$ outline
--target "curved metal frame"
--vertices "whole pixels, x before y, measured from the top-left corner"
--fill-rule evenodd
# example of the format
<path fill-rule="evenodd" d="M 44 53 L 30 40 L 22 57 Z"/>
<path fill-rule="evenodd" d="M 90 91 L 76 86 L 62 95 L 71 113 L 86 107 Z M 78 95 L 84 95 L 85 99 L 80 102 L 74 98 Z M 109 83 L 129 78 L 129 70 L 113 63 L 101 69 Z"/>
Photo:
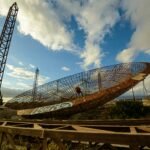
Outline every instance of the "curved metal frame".
<path fill-rule="evenodd" d="M 33 106 L 32 108 L 28 109 L 23 108 L 23 110 L 17 110 L 18 115 L 22 115 L 28 117 L 36 118 L 51 117 L 57 116 L 62 117 L 87 110 L 104 104 L 119 96 L 130 89 L 138 83 L 143 80 L 144 80 L 147 75 L 150 74 L 150 63 L 127 63 L 125 64 L 115 65 L 91 70 L 77 74 L 54 81 L 48 83 L 38 87 L 39 94 L 42 90 L 43 99 L 45 95 L 45 101 L 43 103 L 49 99 L 51 101 L 53 100 L 53 104 L 44 106 L 40 105 L 40 107 Z M 14 101 L 28 98 L 32 97 L 30 96 L 31 90 L 30 90 L 16 97 L 8 103 L 12 105 Z M 76 86 L 80 87 L 84 94 L 77 96 L 74 89 Z M 23 102 L 27 105 L 27 104 L 31 105 L 32 101 L 27 102 Z M 86 82 L 86 86 L 81 86 L 84 80 Z M 64 96 L 67 98 L 63 101 L 59 100 Z M 20 104 L 24 104 L 23 103 L 17 103 L 17 107 Z M 56 104 L 54 103 L 55 101 L 59 102 Z M 65 92 L 68 90 L 70 92 Z M 36 101 L 39 102 L 39 100 Z M 45 94 L 46 92 L 46 97 Z"/>
<path fill-rule="evenodd" d="M 125 64 L 120 64 L 104 67 L 91 70 L 84 72 L 79 73 L 66 77 L 47 83 L 38 87 L 37 88 L 37 97 L 36 101 L 38 102 L 43 101 L 51 101 L 58 102 L 67 101 L 71 101 L 79 97 L 80 96 L 80 97 L 92 94 L 99 91 L 103 91 L 105 89 L 112 87 L 129 78 L 144 70 L 146 68 L 146 64 L 144 63 L 123 63 Z M 17 96 L 10 101 L 8 102 L 11 103 L 16 102 L 20 103 L 25 102 L 32 102 L 32 89 L 31 89 Z M 83 95 L 79 95 L 78 94 L 75 89 L 76 87 L 80 87 L 81 91 L 82 91 Z"/>

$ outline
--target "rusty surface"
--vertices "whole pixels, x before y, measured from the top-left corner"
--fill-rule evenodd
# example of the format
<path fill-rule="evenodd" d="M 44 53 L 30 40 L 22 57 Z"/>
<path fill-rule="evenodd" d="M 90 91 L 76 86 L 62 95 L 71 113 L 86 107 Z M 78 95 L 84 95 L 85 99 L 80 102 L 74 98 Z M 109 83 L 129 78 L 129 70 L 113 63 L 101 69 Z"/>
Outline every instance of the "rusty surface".
<path fill-rule="evenodd" d="M 127 91 L 141 81 L 145 79 L 145 78 L 150 72 L 150 63 L 127 63 L 125 64 L 120 64 L 116 65 L 92 70 L 74 75 L 54 81 L 38 87 L 39 94 L 41 90 L 45 92 L 44 94 L 48 96 L 51 101 L 56 98 L 58 103 L 45 106 L 38 107 L 34 108 L 18 110 L 18 114 L 26 117 L 35 118 L 51 117 L 58 116 L 65 116 L 84 111 L 88 110 L 95 107 L 100 106 L 112 100 Z M 14 99 L 8 103 L 13 106 L 13 102 L 16 100 L 19 108 L 20 102 L 22 102 L 21 105 L 23 104 L 22 99 L 27 100 L 27 97 L 30 97 L 30 91 L 28 91 L 14 98 Z M 73 87 L 80 86 L 80 90 L 82 90 L 83 95 L 77 95 Z M 63 97 L 68 97 L 67 101 L 61 102 L 59 101 L 63 94 Z M 83 87 L 80 85 L 81 81 L 85 81 L 86 78 L 87 85 Z M 28 105 L 33 104 L 31 100 L 27 103 Z M 71 92 L 66 93 L 67 89 Z M 50 91 L 56 91 L 54 92 L 51 93 Z M 37 100 L 37 103 L 41 101 Z M 57 98 L 55 97 L 57 93 Z M 100 76 L 101 74 L 101 80 Z"/>
<path fill-rule="evenodd" d="M 23 124 L 21 123 L 25 124 L 29 123 L 30 125 L 30 123 L 41 124 L 52 124 L 50 125 L 54 124 L 65 125 L 71 124 L 69 125 L 89 125 L 87 126 L 92 125 L 114 125 L 123 126 L 121 125 L 131 126 L 136 125 L 134 126 L 149 125 L 150 123 L 150 119 L 123 119 L 103 120 L 49 120 L 45 119 L 47 120 L 41 119 L 43 120 L 31 119 L 33 120 L 29 119 L 24 119 L 26 120 L 20 120 L 20 121 L 18 120 L 14 121 L 16 120 L 11 121 L 13 120 L 6 120 L 0 121 L 0 125 L 2 125 L 4 122 L 4 126 L 7 123 L 11 124 L 15 125 L 13 124 Z"/>
<path fill-rule="evenodd" d="M 137 146 L 150 146 L 150 124 L 144 125 L 131 125 L 129 126 L 125 125 L 119 126 L 121 125 L 86 125 L 56 124 L 37 123 L 27 122 L 9 122 L 4 121 L 6 122 L 1 122 L 0 129 L 0 133 L 4 133 L 12 135 L 20 135 L 43 138 L 45 141 L 47 138 L 51 138 L 57 141 L 65 140 L 70 141 L 84 141 L 93 142 L 104 143 L 115 144 L 128 145 L 132 145 L 133 143 Z"/>

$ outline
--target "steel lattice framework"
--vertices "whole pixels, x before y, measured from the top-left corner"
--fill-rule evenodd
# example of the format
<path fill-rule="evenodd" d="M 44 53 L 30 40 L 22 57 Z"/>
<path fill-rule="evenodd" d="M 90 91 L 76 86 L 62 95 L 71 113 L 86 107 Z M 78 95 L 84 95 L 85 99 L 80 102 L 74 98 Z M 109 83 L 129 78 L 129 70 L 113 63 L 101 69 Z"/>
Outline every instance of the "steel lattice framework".
<path fill-rule="evenodd" d="M 43 101 L 56 101 L 54 102 L 70 101 L 82 96 L 83 95 L 78 94 L 75 89 L 76 87 L 80 87 L 81 90 L 84 96 L 92 94 L 99 91 L 110 88 L 131 77 L 141 72 L 146 68 L 146 64 L 144 63 L 125 63 L 123 64 L 119 64 L 91 70 L 84 72 L 79 73 L 66 77 L 47 83 L 38 87 L 37 90 L 37 97 L 36 102 Z M 32 89 L 31 89 L 17 96 L 10 101 L 8 102 L 16 102 L 20 103 L 25 102 L 31 102 L 32 100 Z"/>
<path fill-rule="evenodd" d="M 83 111 L 102 105 L 115 98 L 127 91 L 141 81 L 145 79 L 146 76 L 150 74 L 150 63 L 136 62 L 138 63 L 126 63 L 120 64 L 99 68 L 76 74 L 56 80 L 42 85 L 37 88 L 37 96 L 36 103 L 32 101 L 32 90 L 27 91 L 17 96 L 8 102 L 5 106 L 13 106 L 14 103 L 18 107 L 15 109 L 22 109 L 18 111 L 18 115 L 30 116 L 35 117 L 43 117 L 43 114 L 48 114 L 48 116 L 58 116 L 71 114 Z M 76 90 L 78 86 L 80 90 Z M 29 105 L 31 107 L 25 107 Z M 22 108 L 19 106 L 23 106 Z"/>
<path fill-rule="evenodd" d="M 1 89 L 2 81 L 4 73 L 6 63 L 8 54 L 11 41 L 12 37 L 15 24 L 18 11 L 18 8 L 17 3 L 14 3 L 10 8 L 6 19 L 4 24 L 0 38 L 0 104 L 2 104 L 2 98 Z"/>

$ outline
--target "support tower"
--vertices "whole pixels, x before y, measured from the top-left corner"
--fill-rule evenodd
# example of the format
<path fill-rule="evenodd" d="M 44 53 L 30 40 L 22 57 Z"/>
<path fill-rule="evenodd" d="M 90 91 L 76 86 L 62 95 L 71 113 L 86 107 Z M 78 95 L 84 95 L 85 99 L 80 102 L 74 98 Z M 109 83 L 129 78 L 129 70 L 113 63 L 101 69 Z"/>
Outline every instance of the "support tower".
<path fill-rule="evenodd" d="M 39 74 L 39 70 L 38 67 L 35 71 L 35 75 L 34 79 L 33 90 L 32 95 L 33 93 L 33 100 L 34 102 L 37 98 L 37 93 L 38 79 Z"/>
<path fill-rule="evenodd" d="M 2 30 L 2 32 L 0 36 L 0 105 L 2 105 L 3 101 L 2 96 L 1 89 L 3 77 L 6 63 L 8 54 L 11 41 L 13 33 L 16 20 L 18 11 L 18 7 L 16 1 L 10 8 Z"/>

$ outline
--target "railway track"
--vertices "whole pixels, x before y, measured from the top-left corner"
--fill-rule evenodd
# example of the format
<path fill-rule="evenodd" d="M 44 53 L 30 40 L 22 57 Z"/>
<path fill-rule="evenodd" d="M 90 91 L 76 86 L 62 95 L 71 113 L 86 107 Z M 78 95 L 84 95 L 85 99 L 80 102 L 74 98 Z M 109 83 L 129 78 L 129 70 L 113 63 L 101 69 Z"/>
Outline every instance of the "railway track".
<path fill-rule="evenodd" d="M 49 121 L 44 121 L 36 120 L 32 121 L 30 120 L 22 121 L 18 121 L 2 120 L 4 121 L 0 121 L 0 144 L 2 145 L 4 137 L 8 142 L 14 150 L 18 148 L 16 148 L 15 140 L 14 140 L 16 136 L 24 136 L 28 137 L 37 138 L 41 141 L 43 150 L 46 150 L 48 141 L 52 140 L 58 145 L 61 150 L 66 149 L 65 144 L 64 144 L 66 141 L 71 143 L 76 142 L 80 143 L 85 142 L 92 145 L 93 144 L 98 144 L 102 145 L 102 147 L 107 144 L 110 150 L 113 144 L 121 145 L 125 145 L 129 147 L 129 148 L 133 150 L 136 149 L 136 150 L 141 149 L 146 146 L 150 148 L 150 120 L 131 120 L 99 121 L 95 121 L 97 120 L 91 121 L 88 120 L 84 121 L 75 121 L 67 120 L 59 121 L 61 120 Z"/>

